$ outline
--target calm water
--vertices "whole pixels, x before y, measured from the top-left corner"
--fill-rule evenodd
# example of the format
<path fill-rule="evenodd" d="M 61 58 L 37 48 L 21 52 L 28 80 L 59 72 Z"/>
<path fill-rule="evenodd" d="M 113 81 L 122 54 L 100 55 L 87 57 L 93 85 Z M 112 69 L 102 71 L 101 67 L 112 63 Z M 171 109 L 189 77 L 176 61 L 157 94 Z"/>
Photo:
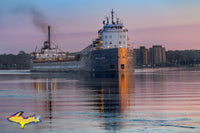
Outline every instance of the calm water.
<path fill-rule="evenodd" d="M 200 69 L 194 68 L 166 68 L 162 69 L 136 70 L 135 74 L 103 75 L 93 75 L 73 74 L 69 73 L 65 74 L 60 74 L 56 73 L 52 74 L 32 74 L 28 71 L 0 71 L 0 133 L 24 132 L 59 133 L 111 133 L 115 132 L 124 133 L 128 132 L 133 133 L 137 132 L 154 133 L 166 133 L 170 132 L 175 133 L 187 133 L 189 132 L 200 133 Z M 33 124 L 27 125 L 25 129 L 21 129 L 18 124 L 7 121 L 6 116 L 9 116 L 19 111 L 24 111 L 24 115 L 27 116 L 35 114 L 41 118 L 42 122 L 38 124 Z"/>

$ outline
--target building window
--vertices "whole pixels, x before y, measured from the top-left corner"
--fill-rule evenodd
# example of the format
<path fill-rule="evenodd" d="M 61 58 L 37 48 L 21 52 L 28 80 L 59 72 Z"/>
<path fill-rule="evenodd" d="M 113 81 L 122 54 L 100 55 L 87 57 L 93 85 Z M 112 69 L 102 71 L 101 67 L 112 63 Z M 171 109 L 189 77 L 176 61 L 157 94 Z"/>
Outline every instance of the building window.
<path fill-rule="evenodd" d="M 112 63 L 110 66 L 111 69 L 114 69 L 115 67 L 114 63 L 113 65 Z"/>
<path fill-rule="evenodd" d="M 121 41 L 119 41 L 119 44 L 121 44 Z"/>
<path fill-rule="evenodd" d="M 105 39 L 107 39 L 107 35 L 106 34 Z"/>
<path fill-rule="evenodd" d="M 104 43 L 107 44 L 107 42 Z"/>
<path fill-rule="evenodd" d="M 122 36 L 120 34 L 120 39 L 122 39 Z"/>
<path fill-rule="evenodd" d="M 111 34 L 109 37 L 110 38 L 112 38 Z"/>
<path fill-rule="evenodd" d="M 112 44 L 112 42 L 109 43 Z"/>
<path fill-rule="evenodd" d="M 121 64 L 121 69 L 124 69 L 125 67 L 125 65 L 123 64 Z"/>
<path fill-rule="evenodd" d="M 124 41 L 123 43 L 125 44 L 127 42 Z"/>
<path fill-rule="evenodd" d="M 123 37 L 126 38 L 125 34 Z"/>

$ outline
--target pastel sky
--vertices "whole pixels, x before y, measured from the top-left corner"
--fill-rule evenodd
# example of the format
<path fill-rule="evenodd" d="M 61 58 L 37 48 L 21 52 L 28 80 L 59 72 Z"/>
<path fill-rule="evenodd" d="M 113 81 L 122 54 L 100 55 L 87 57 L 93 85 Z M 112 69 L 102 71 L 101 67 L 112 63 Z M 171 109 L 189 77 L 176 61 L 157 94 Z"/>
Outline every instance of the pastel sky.
<path fill-rule="evenodd" d="M 47 25 L 51 25 L 52 29 L 52 41 L 64 51 L 78 51 L 91 44 L 93 39 L 97 38 L 97 31 L 103 27 L 102 22 L 106 16 L 110 17 L 110 12 L 112 8 L 125 26 L 129 31 L 130 44 L 135 48 L 142 46 L 150 47 L 153 45 L 163 45 L 168 50 L 200 49 L 200 0 L 0 0 L 0 54 L 7 53 L 18 53 L 21 49 L 29 53 L 34 51 L 36 46 L 39 48 L 43 46 L 43 42 L 47 37 L 46 32 Z"/>

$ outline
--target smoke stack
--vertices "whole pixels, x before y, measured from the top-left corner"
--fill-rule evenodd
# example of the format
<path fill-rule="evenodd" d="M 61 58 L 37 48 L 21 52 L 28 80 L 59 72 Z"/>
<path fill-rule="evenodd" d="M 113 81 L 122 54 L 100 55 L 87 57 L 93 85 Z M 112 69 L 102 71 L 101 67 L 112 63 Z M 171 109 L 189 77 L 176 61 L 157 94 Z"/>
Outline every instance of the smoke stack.
<path fill-rule="evenodd" d="M 51 45 L 50 36 L 50 26 L 48 26 L 48 37 L 49 49 L 51 49 Z"/>

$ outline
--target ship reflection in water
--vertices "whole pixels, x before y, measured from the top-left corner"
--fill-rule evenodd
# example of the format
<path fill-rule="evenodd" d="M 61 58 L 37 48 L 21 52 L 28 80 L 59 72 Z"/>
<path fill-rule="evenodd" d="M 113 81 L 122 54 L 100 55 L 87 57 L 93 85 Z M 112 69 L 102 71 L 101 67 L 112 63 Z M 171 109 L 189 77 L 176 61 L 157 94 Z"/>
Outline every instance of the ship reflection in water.
<path fill-rule="evenodd" d="M 158 69 L 138 70 L 133 74 L 122 73 L 106 74 L 90 74 L 54 73 L 50 74 L 46 73 L 23 73 L 19 72 L 15 73 L 10 71 L 9 74 L 0 71 L 0 132 L 6 133 L 15 132 L 19 132 L 23 133 L 27 132 L 32 133 L 38 132 L 47 133 L 89 133 L 98 133 L 107 132 L 111 133 L 116 132 L 124 133 L 129 132 L 155 132 L 153 133 L 170 132 L 176 133 L 183 132 L 200 132 L 200 87 L 200 70 L 193 68 L 188 69 L 184 68 L 175 68 L 169 69 L 165 68 L 163 69 Z M 29 124 L 25 129 L 21 130 L 18 125 L 7 121 L 5 116 L 9 116 L 19 111 L 24 111 L 24 116 L 29 116 L 35 114 L 41 118 L 42 122 L 37 124 Z"/>
<path fill-rule="evenodd" d="M 100 116 L 101 120 L 102 118 L 101 127 L 105 127 L 105 130 L 113 131 L 117 131 L 124 126 L 123 125 L 122 120 L 119 120 L 123 117 L 123 113 L 130 109 L 131 102 L 130 97 L 131 99 L 131 91 L 134 92 L 134 79 L 133 75 L 123 73 L 119 73 L 118 77 L 115 77 L 114 82 L 108 82 L 108 84 L 105 84 L 105 80 L 109 80 L 108 79 L 104 79 L 99 85 L 91 89 L 94 89 L 100 93 L 100 104 L 95 104 L 100 106 L 99 109 L 101 113 Z"/>
<path fill-rule="evenodd" d="M 110 74 L 88 74 L 80 76 L 75 74 L 71 75 L 71 74 L 57 75 L 55 74 L 39 76 L 31 76 L 36 82 L 32 83 L 32 88 L 37 95 L 45 95 L 45 99 L 42 103 L 38 102 L 38 104 L 43 104 L 38 107 L 42 107 L 45 112 L 41 119 L 45 120 L 47 125 L 49 125 L 49 128 L 57 128 L 61 126 L 58 121 L 64 119 L 68 124 L 64 127 L 74 127 L 77 123 L 77 127 L 81 127 L 85 124 L 81 122 L 86 117 L 95 117 L 92 119 L 100 119 L 99 127 L 103 128 L 110 131 L 117 131 L 124 126 L 120 119 L 123 115 L 123 112 L 130 110 L 131 100 L 130 100 L 132 92 L 134 91 L 134 77 L 132 74 L 122 73 L 112 73 Z M 60 79 L 62 77 L 67 79 L 71 77 L 72 75 L 73 79 L 69 81 L 69 84 L 67 84 Z M 75 82 L 79 89 L 73 91 L 73 88 L 68 87 L 74 84 Z M 63 85 L 64 84 L 68 85 L 66 87 L 70 89 L 64 90 Z M 58 93 L 62 93 L 62 95 L 57 95 L 57 89 L 59 89 Z M 84 125 L 89 127 L 93 122 L 88 123 L 90 125 Z M 93 112 L 90 114 L 88 110 Z M 73 122 L 74 119 L 78 119 Z M 85 91 L 82 87 L 84 87 Z M 58 113 L 61 112 L 61 114 Z"/>
<path fill-rule="evenodd" d="M 34 91 L 36 95 L 43 95 L 44 99 L 42 101 L 38 100 L 36 104 L 37 106 L 38 104 L 37 108 L 39 112 L 39 110 L 44 110 L 44 115 L 42 117 L 43 120 L 47 120 L 46 123 L 47 125 L 45 125 L 51 129 L 52 127 L 53 112 L 52 108 L 53 110 L 55 104 L 53 101 L 53 100 L 56 96 L 56 79 L 50 79 L 47 77 L 46 79 L 42 78 L 33 78 L 37 81 L 34 83 L 32 83 L 32 88 Z M 50 126 L 47 126 L 48 124 Z"/>

